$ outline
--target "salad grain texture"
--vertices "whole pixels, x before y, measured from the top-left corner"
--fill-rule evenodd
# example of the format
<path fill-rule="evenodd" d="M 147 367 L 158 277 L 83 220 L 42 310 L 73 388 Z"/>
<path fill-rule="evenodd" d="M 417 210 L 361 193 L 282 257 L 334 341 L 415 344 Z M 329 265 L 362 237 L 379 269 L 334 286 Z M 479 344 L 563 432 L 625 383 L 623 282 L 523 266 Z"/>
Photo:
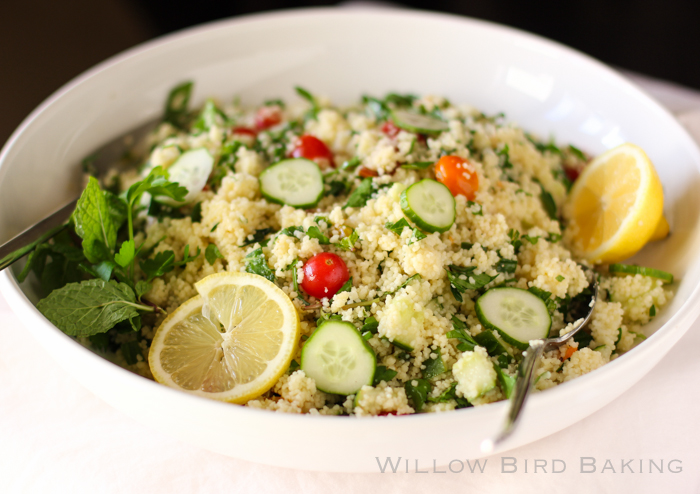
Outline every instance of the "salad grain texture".
<path fill-rule="evenodd" d="M 66 331 L 118 364 L 151 379 L 147 358 L 150 343 L 162 319 L 197 293 L 193 284 L 209 275 L 225 271 L 246 271 L 267 277 L 289 296 L 300 316 L 301 339 L 290 368 L 267 393 L 247 402 L 246 406 L 279 412 L 361 416 L 440 412 L 503 400 L 510 395 L 522 352 L 481 323 L 474 302 L 491 287 L 506 286 L 526 290 L 544 302 L 551 317 L 551 335 L 560 335 L 585 313 L 590 299 L 587 271 L 595 268 L 602 289 L 589 326 L 566 344 L 544 354 L 538 367 L 535 389 L 544 390 L 591 372 L 623 354 L 644 339 L 644 327 L 669 301 L 673 293 L 662 280 L 640 274 L 613 276 L 570 250 L 562 211 L 569 187 L 590 157 L 576 148 L 543 141 L 506 120 L 503 115 L 487 116 L 471 106 L 454 104 L 441 97 L 391 94 L 381 98 L 366 96 L 352 106 L 340 107 L 299 87 L 292 101 L 271 100 L 257 107 L 208 100 L 202 109 L 189 111 L 190 84 L 182 84 L 169 97 L 164 121 L 149 138 L 150 151 L 138 170 L 116 173 L 86 182 L 97 211 L 113 215 L 109 231 L 78 217 L 55 239 L 38 248 L 23 276 L 33 270 L 49 295 L 39 307 L 54 322 L 52 301 L 69 286 L 100 285 L 117 294 L 110 313 L 95 318 L 100 330 Z M 302 346 L 321 323 L 335 318 L 352 323 L 377 358 L 373 382 L 348 395 L 323 393 L 299 366 Z M 300 208 L 273 202 L 264 196 L 259 176 L 272 165 L 289 158 L 304 158 L 318 164 L 324 191 L 317 203 Z M 454 199 L 454 221 L 445 228 L 420 228 L 406 213 L 405 190 L 423 180 L 439 185 Z M 349 277 L 341 289 L 320 300 L 303 292 L 306 261 L 321 253 L 334 253 L 345 263 Z M 182 190 L 186 177 L 177 185 L 170 182 L 168 171 L 188 151 L 204 149 L 213 160 L 202 190 Z M 450 212 L 427 203 L 418 206 L 450 223 Z M 65 265 L 57 278 L 46 272 L 57 258 Z M 445 156 L 439 177 L 433 166 Z"/>

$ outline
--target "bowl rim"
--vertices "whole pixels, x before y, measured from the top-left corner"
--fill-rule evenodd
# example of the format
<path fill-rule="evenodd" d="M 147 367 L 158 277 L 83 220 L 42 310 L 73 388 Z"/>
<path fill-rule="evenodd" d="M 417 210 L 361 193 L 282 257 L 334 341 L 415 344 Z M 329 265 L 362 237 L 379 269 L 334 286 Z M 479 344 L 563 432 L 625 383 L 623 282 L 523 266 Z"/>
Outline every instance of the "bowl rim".
<path fill-rule="evenodd" d="M 694 141 L 672 114 L 641 89 L 610 67 L 590 56 L 556 41 L 515 28 L 470 17 L 411 9 L 315 7 L 249 14 L 210 22 L 165 35 L 137 45 L 104 60 L 66 83 L 48 97 L 26 117 L 8 139 L 0 152 L 0 181 L 3 177 L 2 170 L 8 154 L 18 140 L 46 110 L 67 94 L 97 75 L 150 51 L 172 43 L 185 42 L 202 34 L 220 30 L 234 29 L 243 25 L 299 18 L 351 16 L 392 18 L 401 17 L 424 21 L 458 23 L 465 27 L 497 32 L 514 39 L 526 42 L 549 53 L 575 58 L 580 63 L 593 69 L 625 90 L 640 104 L 671 119 L 675 126 L 674 133 L 678 134 L 696 157 L 696 163 L 700 163 L 700 150 Z M 279 413 L 237 406 L 173 389 L 134 373 L 100 356 L 61 331 L 47 320 L 30 301 L 9 269 L 0 274 L 0 290 L 18 315 L 27 311 L 38 321 L 43 321 L 40 331 L 55 331 L 61 337 L 71 341 L 74 349 L 82 356 L 132 386 L 144 387 L 153 396 L 159 394 L 189 400 L 193 406 L 223 410 L 242 416 L 268 414 L 269 419 L 296 425 L 313 421 L 331 421 L 338 426 L 356 422 L 352 420 L 340 420 L 337 416 Z M 680 338 L 690 325 L 700 314 L 700 304 L 692 303 L 700 297 L 700 285 L 696 285 L 690 292 L 685 303 L 643 343 L 618 358 L 604 365 L 602 369 L 626 368 L 630 365 L 625 357 L 629 353 L 651 352 L 658 342 L 675 337 Z M 544 393 L 534 393 L 529 399 L 531 408 L 543 406 L 545 402 L 560 401 L 592 382 L 604 379 L 597 370 L 549 389 Z M 497 413 L 507 405 L 507 400 L 481 406 L 451 411 L 448 415 L 461 418 Z M 444 414 L 413 414 L 401 418 L 402 423 L 424 423 L 445 418 Z M 371 417 L 376 420 L 385 420 L 385 417 Z"/>

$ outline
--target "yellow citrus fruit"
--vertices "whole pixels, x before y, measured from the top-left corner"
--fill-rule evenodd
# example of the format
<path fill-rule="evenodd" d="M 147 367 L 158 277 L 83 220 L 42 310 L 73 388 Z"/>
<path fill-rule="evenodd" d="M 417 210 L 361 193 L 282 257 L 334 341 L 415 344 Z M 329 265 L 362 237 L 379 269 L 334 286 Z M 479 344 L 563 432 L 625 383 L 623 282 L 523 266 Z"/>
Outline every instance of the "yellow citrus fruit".
<path fill-rule="evenodd" d="M 626 143 L 604 153 L 593 160 L 583 171 L 573 185 L 563 212 L 568 220 L 573 249 L 580 255 L 595 263 L 615 263 L 630 257 L 642 248 L 651 238 L 662 217 L 663 205 L 663 195 L 662 186 L 653 165 L 643 150 L 634 144 Z"/>
<path fill-rule="evenodd" d="M 297 311 L 287 295 L 278 287 L 263 277 L 247 273 L 227 272 L 211 275 L 194 284 L 199 294 L 183 304 L 165 319 L 156 332 L 149 353 L 149 365 L 155 379 L 162 384 L 200 396 L 236 403 L 242 403 L 259 396 L 271 388 L 283 373 L 287 371 L 297 346 L 299 337 L 299 319 Z"/>
<path fill-rule="evenodd" d="M 649 241 L 656 241 L 661 240 L 667 237 L 670 231 L 670 227 L 666 219 L 663 215 L 658 223 L 652 236 Z"/>

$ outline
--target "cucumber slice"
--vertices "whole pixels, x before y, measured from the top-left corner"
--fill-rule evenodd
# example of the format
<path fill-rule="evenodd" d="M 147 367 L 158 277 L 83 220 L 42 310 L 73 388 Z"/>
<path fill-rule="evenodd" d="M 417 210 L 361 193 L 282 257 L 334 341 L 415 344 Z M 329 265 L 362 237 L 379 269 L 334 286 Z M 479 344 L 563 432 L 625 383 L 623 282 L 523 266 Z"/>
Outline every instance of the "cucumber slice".
<path fill-rule="evenodd" d="M 340 321 L 327 321 L 319 326 L 309 339 L 305 343 L 301 353 L 301 368 L 307 375 L 315 380 L 317 389 L 327 393 L 343 395 L 355 394 L 364 385 L 372 385 L 376 368 L 376 358 L 373 350 L 351 323 Z"/>
<path fill-rule="evenodd" d="M 633 265 L 619 264 L 611 264 L 608 271 L 612 274 L 634 275 L 638 274 L 662 280 L 663 282 L 668 284 L 673 283 L 674 279 L 673 275 L 670 273 L 655 269 Z"/>
<path fill-rule="evenodd" d="M 497 374 L 491 361 L 485 349 L 481 347 L 475 347 L 474 351 L 467 351 L 463 353 L 453 367 L 452 372 L 458 383 L 456 389 L 470 402 L 494 388 L 496 386 Z"/>
<path fill-rule="evenodd" d="M 172 182 L 176 182 L 181 186 L 187 188 L 188 192 L 183 202 L 180 203 L 170 198 L 163 196 L 158 196 L 153 198 L 158 202 L 175 207 L 191 202 L 206 184 L 213 167 L 214 159 L 207 149 L 203 148 L 199 148 L 190 150 L 184 153 L 167 169 L 168 179 Z"/>
<path fill-rule="evenodd" d="M 259 181 L 262 195 L 271 202 L 288 205 L 298 208 L 309 208 L 315 206 L 323 195 L 324 188 L 323 177 L 317 164 L 313 161 L 302 158 L 284 160 L 270 166 L 260 174 Z"/>
<path fill-rule="evenodd" d="M 489 290 L 476 300 L 476 312 L 479 320 L 485 327 L 498 331 L 506 342 L 523 350 L 528 348 L 530 340 L 547 338 L 551 327 L 551 318 L 544 301 L 529 291 L 517 288 L 505 287 L 500 287 Z"/>
<path fill-rule="evenodd" d="M 394 110 L 391 115 L 393 122 L 402 129 L 417 133 L 426 134 L 436 134 L 449 129 L 449 125 L 445 122 L 435 117 L 419 114 L 404 110 Z"/>
<path fill-rule="evenodd" d="M 455 220 L 456 212 L 456 202 L 449 189 L 441 183 L 431 179 L 424 179 L 410 186 L 401 193 L 400 204 L 405 215 L 422 230 L 429 232 L 444 232 L 450 229 Z"/>

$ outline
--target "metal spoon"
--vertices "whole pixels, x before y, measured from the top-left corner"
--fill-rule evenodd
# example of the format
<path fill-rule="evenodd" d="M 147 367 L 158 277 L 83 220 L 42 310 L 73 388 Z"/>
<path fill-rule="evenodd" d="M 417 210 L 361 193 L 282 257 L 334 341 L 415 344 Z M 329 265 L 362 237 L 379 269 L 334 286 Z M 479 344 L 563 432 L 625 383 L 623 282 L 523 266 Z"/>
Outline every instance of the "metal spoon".
<path fill-rule="evenodd" d="M 564 343 L 572 337 L 587 324 L 590 319 L 597 300 L 598 290 L 598 281 L 594 274 L 590 274 L 593 278 L 589 286 L 593 294 L 589 305 L 590 309 L 585 318 L 570 331 L 556 338 L 550 338 L 531 340 L 529 348 L 523 353 L 523 359 L 519 367 L 514 391 L 510 401 L 510 405 L 504 426 L 498 435 L 494 438 L 485 439 L 481 444 L 482 453 L 490 453 L 513 433 L 517 425 L 532 386 L 536 365 L 542 355 L 546 350 Z"/>

